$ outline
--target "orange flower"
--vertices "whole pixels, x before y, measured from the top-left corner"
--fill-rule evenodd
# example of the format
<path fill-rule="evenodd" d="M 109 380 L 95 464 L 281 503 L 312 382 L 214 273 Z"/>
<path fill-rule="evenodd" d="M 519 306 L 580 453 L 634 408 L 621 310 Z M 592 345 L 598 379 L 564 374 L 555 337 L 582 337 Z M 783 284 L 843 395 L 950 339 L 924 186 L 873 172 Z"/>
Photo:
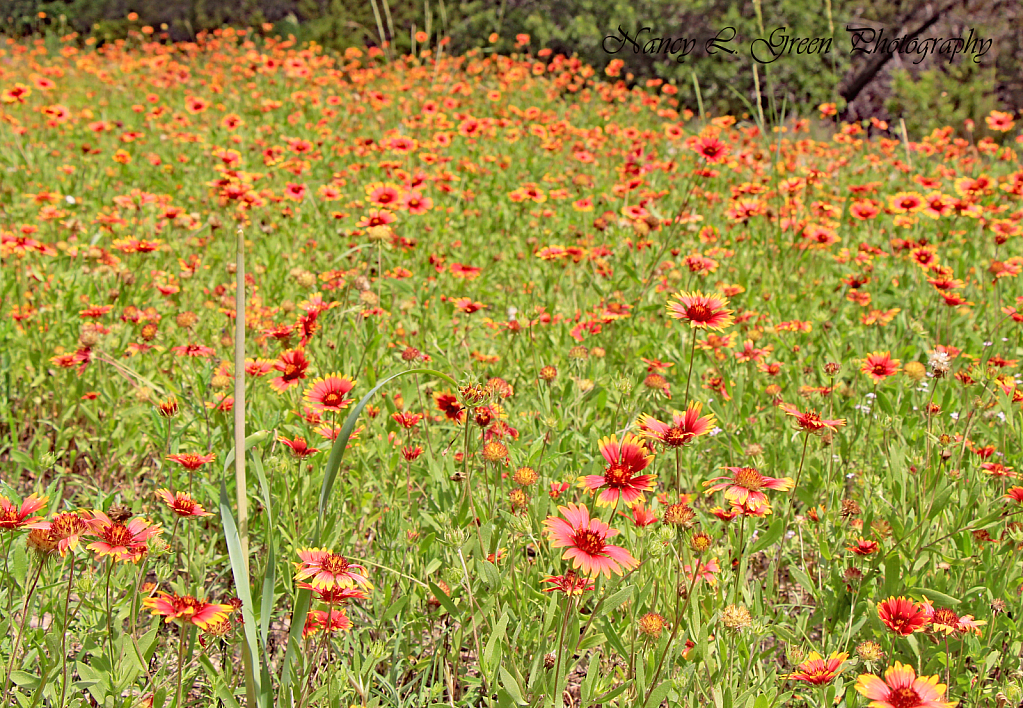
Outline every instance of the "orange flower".
<path fill-rule="evenodd" d="M 722 295 L 716 294 L 705 295 L 699 291 L 691 293 L 682 291 L 674 296 L 679 302 L 668 302 L 669 317 L 676 319 L 688 321 L 691 328 L 696 329 L 722 330 L 733 323 L 732 311 L 727 309 L 728 299 Z"/>
<path fill-rule="evenodd" d="M 618 534 L 618 530 L 611 528 L 596 518 L 590 519 L 588 508 L 570 503 L 566 506 L 559 506 L 558 511 L 566 518 L 548 517 L 544 522 L 553 548 L 567 548 L 562 558 L 566 560 L 572 559 L 574 568 L 580 569 L 589 576 L 603 575 L 610 579 L 612 573 L 623 575 L 623 569 L 630 570 L 638 566 L 639 562 L 626 549 L 606 543 L 606 539 Z"/>
<path fill-rule="evenodd" d="M 193 624 L 203 629 L 213 624 L 226 620 L 234 608 L 227 604 L 214 604 L 205 602 L 188 595 L 184 596 L 160 592 L 158 596 L 143 598 L 143 607 L 150 610 L 154 616 L 165 616 L 165 622 L 179 621 L 185 624 Z"/>
<path fill-rule="evenodd" d="M 167 489 L 159 489 L 154 494 L 161 500 L 176 514 L 183 517 L 206 517 L 214 515 L 208 512 L 187 493 L 179 492 L 173 494 Z"/>
<path fill-rule="evenodd" d="M 805 412 L 801 412 L 794 406 L 784 403 L 781 407 L 786 414 L 795 418 L 797 424 L 800 429 L 809 433 L 823 434 L 825 429 L 834 431 L 846 424 L 844 419 L 827 420 L 821 418 L 818 412 L 811 409 Z"/>
<path fill-rule="evenodd" d="M 9 530 L 25 527 L 40 521 L 41 516 L 29 516 L 46 506 L 49 497 L 38 497 L 35 493 L 24 499 L 19 507 L 14 505 L 7 497 L 0 495 L 0 531 Z"/>
<path fill-rule="evenodd" d="M 215 454 L 211 453 L 207 455 L 202 455 L 195 453 L 180 454 L 168 455 L 166 459 L 176 462 L 186 469 L 192 471 L 196 470 L 215 459 Z"/>
<path fill-rule="evenodd" d="M 773 478 L 762 475 L 759 471 L 751 467 L 724 467 L 732 473 L 732 477 L 720 477 L 704 482 L 704 486 L 708 486 L 707 494 L 725 489 L 725 497 L 733 506 L 742 508 L 754 513 L 762 507 L 768 507 L 767 497 L 761 489 L 769 489 L 783 491 L 791 490 L 795 482 L 789 478 Z M 720 480 L 727 480 L 716 484 Z"/>
<path fill-rule="evenodd" d="M 916 632 L 923 631 L 928 623 L 927 614 L 922 606 L 905 597 L 890 597 L 877 604 L 878 616 L 888 629 L 901 636 L 908 636 Z"/>
<path fill-rule="evenodd" d="M 329 410 L 337 412 L 346 409 L 353 400 L 345 396 L 355 387 L 355 381 L 346 376 L 342 376 L 335 373 L 315 380 L 306 390 L 304 396 L 311 408 L 321 411 Z"/>
<path fill-rule="evenodd" d="M 621 443 L 613 436 L 599 440 L 599 449 L 607 463 L 603 475 L 588 475 L 579 477 L 580 486 L 591 491 L 603 490 L 596 500 L 597 506 L 606 506 L 621 500 L 627 507 L 643 500 L 643 492 L 653 490 L 656 475 L 637 475 L 648 466 L 653 458 L 635 435 L 626 434 Z"/>
<path fill-rule="evenodd" d="M 663 423 L 645 414 L 641 414 L 638 419 L 638 424 L 642 435 L 658 441 L 668 447 L 674 448 L 681 447 L 690 442 L 696 437 L 708 434 L 715 425 L 716 421 L 713 413 L 701 417 L 702 407 L 702 402 L 691 402 L 684 414 L 674 411 L 671 425 Z"/>
<path fill-rule="evenodd" d="M 295 564 L 298 570 L 295 580 L 305 580 L 312 577 L 311 585 L 316 589 L 337 587 L 342 588 L 360 585 L 369 588 L 373 587 L 363 574 L 366 570 L 363 566 L 349 563 L 346 558 L 327 549 L 312 549 L 298 550 L 298 555 L 302 562 Z"/>
<path fill-rule="evenodd" d="M 856 691 L 871 701 L 868 705 L 872 708 L 951 708 L 956 704 L 942 700 L 947 687 L 939 682 L 939 676 L 917 677 L 913 668 L 897 661 L 885 671 L 884 680 L 872 674 L 860 675 L 855 686 Z"/>
<path fill-rule="evenodd" d="M 136 518 L 126 525 L 118 521 L 114 521 L 99 510 L 93 512 L 94 518 L 89 523 L 89 534 L 100 538 L 86 547 L 96 552 L 97 557 L 112 556 L 114 560 L 136 563 L 148 553 L 148 547 L 146 543 L 149 539 L 162 533 L 162 529 L 143 518 Z"/>
<path fill-rule="evenodd" d="M 821 685 L 829 683 L 841 673 L 845 662 L 849 655 L 845 653 L 834 652 L 826 659 L 816 652 L 811 652 L 804 661 L 797 666 L 795 672 L 786 677 L 792 680 L 800 681 L 815 685 Z"/>
<path fill-rule="evenodd" d="M 899 371 L 901 361 L 891 358 L 890 352 L 874 352 L 867 356 L 860 371 L 870 376 L 876 384 L 893 375 Z"/>

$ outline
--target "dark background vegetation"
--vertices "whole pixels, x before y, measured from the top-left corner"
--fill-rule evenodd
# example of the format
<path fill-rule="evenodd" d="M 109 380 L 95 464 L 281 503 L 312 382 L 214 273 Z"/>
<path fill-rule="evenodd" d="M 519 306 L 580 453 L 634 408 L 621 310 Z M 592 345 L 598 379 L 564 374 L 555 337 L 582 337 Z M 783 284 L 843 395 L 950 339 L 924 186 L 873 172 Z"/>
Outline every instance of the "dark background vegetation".
<path fill-rule="evenodd" d="M 708 113 L 744 113 L 756 99 L 750 42 L 783 25 L 791 37 L 835 37 L 831 54 L 783 56 L 768 66 L 757 66 L 764 111 L 769 120 L 782 112 L 808 115 L 822 102 L 836 101 L 845 119 L 904 117 L 914 135 L 937 125 L 960 125 L 966 117 L 978 122 L 992 109 L 1023 110 L 1023 3 L 1015 0 L 770 0 L 759 2 L 727 0 L 391 0 L 21 0 L 0 0 L 0 31 L 20 36 L 48 28 L 62 30 L 61 24 L 104 41 L 125 36 L 132 27 L 165 25 L 170 40 L 193 39 L 199 32 L 229 25 L 258 27 L 272 22 L 272 34 L 293 35 L 300 41 L 313 40 L 330 49 L 391 43 L 394 51 L 410 52 L 413 30 L 428 31 L 431 46 L 440 35 L 452 38 L 447 50 L 458 54 L 474 47 L 513 53 L 516 33 L 530 34 L 533 54 L 541 47 L 578 57 L 600 70 L 614 57 L 626 61 L 621 77 L 638 83 L 655 76 L 677 83 L 683 105 L 696 107 L 695 76 Z M 867 55 L 852 55 L 847 25 L 883 28 L 888 36 L 921 30 L 920 37 L 979 36 L 994 42 L 979 64 L 962 54 L 950 62 L 947 56 L 933 55 L 916 65 L 917 55 L 897 55 L 878 68 Z M 650 26 L 647 37 L 698 38 L 699 45 L 726 26 L 736 27 L 738 54 L 708 56 L 700 50 L 681 64 L 671 57 L 633 52 L 629 46 L 612 58 L 602 48 L 602 40 L 620 26 L 633 34 L 638 27 Z M 487 41 L 492 31 L 501 35 L 496 45 Z M 126 20 L 129 11 L 140 15 L 136 22 Z"/>

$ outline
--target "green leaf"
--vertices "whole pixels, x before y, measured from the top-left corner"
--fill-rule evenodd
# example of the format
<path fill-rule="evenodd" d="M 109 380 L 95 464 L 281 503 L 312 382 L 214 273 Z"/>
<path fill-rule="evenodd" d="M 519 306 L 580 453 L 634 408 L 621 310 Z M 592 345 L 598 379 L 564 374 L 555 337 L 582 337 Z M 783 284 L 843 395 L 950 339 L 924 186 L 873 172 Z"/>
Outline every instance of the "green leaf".
<path fill-rule="evenodd" d="M 429 369 L 409 369 L 394 374 L 382 380 L 367 393 L 352 410 L 347 417 L 337 438 L 332 446 L 323 481 L 318 508 L 319 521 L 318 530 L 322 525 L 322 519 L 325 513 L 328 500 L 346 450 L 348 442 L 357 422 L 359 416 L 369 402 L 378 391 L 389 382 L 402 376 L 420 374 L 430 374 L 446 380 L 456 387 L 458 383 L 452 378 L 441 372 Z"/>
<path fill-rule="evenodd" d="M 629 585 L 621 590 L 605 599 L 598 610 L 594 619 L 598 616 L 610 614 L 629 599 L 633 591 L 633 586 Z"/>
<path fill-rule="evenodd" d="M 521 690 L 515 678 L 502 666 L 499 669 L 501 682 L 510 695 L 516 702 L 517 705 L 527 705 L 527 701 L 525 701 L 522 695 Z"/>
<path fill-rule="evenodd" d="M 453 618 L 459 615 L 458 609 L 450 598 L 441 588 L 431 581 L 428 581 L 429 588 L 436 598 L 445 609 Z"/>
<path fill-rule="evenodd" d="M 240 538 L 230 505 L 225 481 L 222 476 L 220 495 L 220 512 L 237 594 L 242 601 L 242 612 L 245 637 L 253 674 L 254 685 L 257 695 L 262 695 L 258 670 L 260 664 L 257 646 L 256 626 L 252 603 L 250 579 L 247 560 L 242 551 Z"/>
<path fill-rule="evenodd" d="M 402 376 L 422 373 L 435 375 L 457 386 L 457 382 L 442 372 L 429 369 L 409 369 L 395 374 L 378 383 L 363 397 L 346 418 L 341 430 L 331 449 L 323 479 L 318 507 L 317 523 L 310 546 L 317 546 L 323 528 L 327 502 L 341 465 L 349 440 L 359 416 L 374 395 L 387 383 Z M 309 590 L 300 590 L 296 598 L 287 647 L 281 670 L 281 690 L 291 702 L 294 696 L 289 692 L 292 678 L 291 668 L 301 649 L 301 636 L 309 608 L 311 594 Z M 445 607 L 454 607 L 443 593 L 434 588 L 435 594 L 442 604 L 448 603 Z"/>
<path fill-rule="evenodd" d="M 950 606 L 958 605 L 961 601 L 953 597 L 935 590 L 918 587 L 909 588 L 909 592 L 923 596 L 930 601 L 936 601 L 940 604 Z"/>
<path fill-rule="evenodd" d="M 40 681 L 40 677 L 21 670 L 16 670 L 11 672 L 11 681 L 21 687 L 32 689 L 38 685 Z"/>
<path fill-rule="evenodd" d="M 266 571 L 264 575 L 261 602 L 260 625 L 260 636 L 262 650 L 266 654 L 269 629 L 273 607 L 274 596 L 276 564 L 274 538 L 275 534 L 271 532 L 266 535 L 267 551 Z M 276 530 L 273 517 L 270 489 L 262 464 L 260 456 L 256 450 L 252 452 L 253 467 L 260 483 L 264 505 L 267 515 L 267 528 Z"/>
<path fill-rule="evenodd" d="M 670 680 L 666 680 L 660 684 L 650 693 L 648 699 L 643 703 L 644 707 L 649 706 L 659 706 L 667 695 L 670 690 L 672 685 Z"/>
<path fill-rule="evenodd" d="M 409 596 L 405 596 L 400 598 L 389 606 L 381 620 L 385 623 L 390 621 L 408 604 Z"/>
<path fill-rule="evenodd" d="M 507 609 L 498 621 L 484 649 L 482 665 L 485 670 L 494 665 L 494 658 L 499 646 L 499 642 L 503 641 L 509 617 Z"/>
<path fill-rule="evenodd" d="M 770 546 L 780 539 L 784 530 L 785 522 L 780 518 L 772 522 L 765 534 L 758 539 L 753 545 L 749 552 L 750 556 Z"/>

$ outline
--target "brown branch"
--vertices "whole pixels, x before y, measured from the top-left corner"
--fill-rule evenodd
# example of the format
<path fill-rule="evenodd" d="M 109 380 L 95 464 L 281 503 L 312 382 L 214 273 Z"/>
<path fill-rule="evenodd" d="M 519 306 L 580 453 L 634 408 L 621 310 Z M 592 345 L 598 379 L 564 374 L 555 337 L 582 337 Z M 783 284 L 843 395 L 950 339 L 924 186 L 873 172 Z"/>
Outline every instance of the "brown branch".
<path fill-rule="evenodd" d="M 891 52 L 880 52 L 873 54 L 861 70 L 850 79 L 844 82 L 838 93 L 847 103 L 851 103 L 874 78 L 884 66 L 895 54 Z M 936 8 L 934 8 L 921 25 L 914 30 L 905 34 L 896 34 L 896 38 L 903 37 L 899 45 L 903 46 L 912 39 L 917 37 L 931 27 L 946 13 L 958 4 L 961 0 L 951 0 Z M 925 3 L 913 9 L 899 24 L 901 30 L 905 30 L 910 19 L 921 7 L 930 6 L 930 3 Z"/>

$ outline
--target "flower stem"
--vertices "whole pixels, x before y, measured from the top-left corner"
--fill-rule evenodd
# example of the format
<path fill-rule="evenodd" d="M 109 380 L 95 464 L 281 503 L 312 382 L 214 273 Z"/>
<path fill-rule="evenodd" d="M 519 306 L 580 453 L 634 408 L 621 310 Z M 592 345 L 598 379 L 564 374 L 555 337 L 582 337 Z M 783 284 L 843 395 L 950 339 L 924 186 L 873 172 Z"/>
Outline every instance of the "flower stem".
<path fill-rule="evenodd" d="M 107 614 L 108 646 L 112 666 L 114 661 L 113 648 L 113 635 L 112 612 L 110 588 L 110 583 L 114 561 L 113 556 L 108 556 L 108 567 L 106 579 L 106 606 Z"/>
<path fill-rule="evenodd" d="M 184 658 L 186 642 L 187 624 L 183 623 L 180 628 L 178 661 L 177 672 L 177 682 L 175 708 L 182 708 L 182 692 L 183 686 Z"/>
<path fill-rule="evenodd" d="M 43 567 L 45 560 L 45 555 L 40 555 L 36 574 L 24 598 L 22 610 L 22 615 L 11 656 L 7 670 L 2 695 L 7 696 L 10 688 L 11 680 L 11 676 L 14 669 L 25 627 L 27 623 L 28 615 L 28 607 L 42 573 Z"/>
<path fill-rule="evenodd" d="M 653 678 L 644 697 L 642 705 L 645 706 L 656 686 L 669 650 L 677 635 L 681 624 L 681 619 L 687 610 L 693 596 L 696 582 L 700 576 L 699 559 L 697 557 L 693 559 L 693 566 L 692 571 L 693 575 L 686 598 L 685 602 L 680 610 L 677 610 L 673 628 L 664 652 L 661 657 L 658 664 Z M 677 596 L 678 590 L 678 586 L 676 585 L 675 591 Z M 683 563 L 680 557 L 679 564 Z M 678 599 L 675 606 L 678 607 Z"/>
<path fill-rule="evenodd" d="M 59 704 L 59 708 L 64 708 L 68 680 L 66 643 L 68 631 L 70 598 L 73 585 L 74 572 L 75 568 L 75 558 L 73 554 L 72 557 L 66 594 L 63 623 L 63 633 L 61 641 L 62 675 L 61 696 Z"/>
<path fill-rule="evenodd" d="M 688 371 L 686 387 L 685 393 L 683 399 L 684 403 L 688 403 L 688 395 L 690 388 L 691 379 L 695 355 L 695 349 L 697 337 L 697 333 L 695 329 L 692 329 L 692 342 L 690 354 L 690 363 Z"/>

